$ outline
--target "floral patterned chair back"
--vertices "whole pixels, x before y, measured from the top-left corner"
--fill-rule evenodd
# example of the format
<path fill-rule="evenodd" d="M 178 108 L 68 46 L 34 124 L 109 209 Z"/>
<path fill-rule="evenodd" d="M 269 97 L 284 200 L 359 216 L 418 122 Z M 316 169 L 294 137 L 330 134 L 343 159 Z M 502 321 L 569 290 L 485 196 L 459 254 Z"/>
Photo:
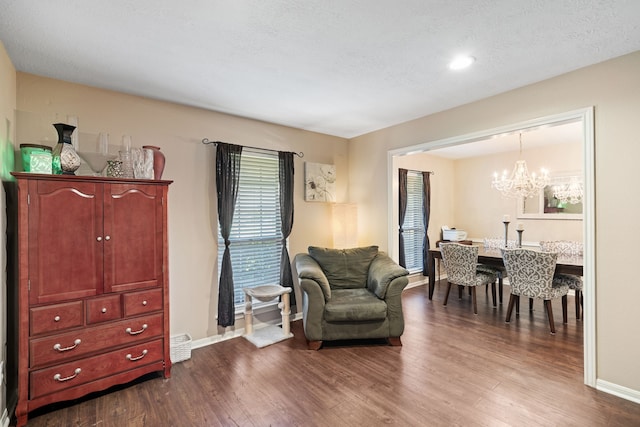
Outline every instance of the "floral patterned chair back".
<path fill-rule="evenodd" d="M 529 249 L 502 249 L 503 260 L 508 274 L 511 286 L 511 293 L 505 322 L 510 323 L 514 302 L 519 301 L 520 296 L 543 299 L 547 313 L 551 333 L 555 335 L 555 327 L 551 302 L 551 299 L 562 298 L 563 323 L 567 323 L 567 294 L 569 289 L 567 285 L 558 283 L 554 279 L 555 268 L 558 254 L 551 252 L 541 252 Z M 515 304 L 517 312 L 519 304 Z"/>
<path fill-rule="evenodd" d="M 553 290 L 553 279 L 557 257 L 557 253 L 544 252 L 540 252 L 529 249 L 502 249 L 503 260 L 509 277 L 512 294 L 531 298 L 552 299 L 563 295 Z"/>
<path fill-rule="evenodd" d="M 493 284 L 492 289 L 492 295 L 495 307 L 496 295 L 495 283 L 497 276 L 495 273 L 476 270 L 478 255 L 478 246 L 463 245 L 456 243 L 443 243 L 440 245 L 443 260 L 447 274 L 447 289 L 443 304 L 447 305 L 448 298 L 452 284 L 469 287 L 471 291 L 473 308 L 474 314 L 477 314 L 476 288 L 479 286 Z M 459 290 L 459 297 L 462 297 L 461 287 Z"/>
<path fill-rule="evenodd" d="M 583 244 L 580 242 L 562 240 L 558 241 L 540 241 L 541 251 L 558 253 L 559 258 L 566 257 L 570 258 L 574 257 L 583 256 Z M 583 282 L 582 277 L 570 274 L 555 274 L 554 279 L 554 284 L 566 285 L 571 289 L 575 291 L 575 304 L 576 318 L 578 319 L 582 318 L 582 311 L 583 297 L 582 293 L 583 289 Z"/>
<path fill-rule="evenodd" d="M 579 242 L 564 240 L 560 240 L 558 241 L 540 241 L 540 246 L 542 251 L 547 252 L 553 252 L 558 253 L 559 257 L 568 257 L 583 256 L 583 244 Z"/>
<path fill-rule="evenodd" d="M 463 245 L 454 243 L 441 244 L 441 248 L 443 261 L 449 282 L 458 285 L 469 286 L 474 284 L 476 279 L 476 267 L 478 255 L 478 246 Z"/>

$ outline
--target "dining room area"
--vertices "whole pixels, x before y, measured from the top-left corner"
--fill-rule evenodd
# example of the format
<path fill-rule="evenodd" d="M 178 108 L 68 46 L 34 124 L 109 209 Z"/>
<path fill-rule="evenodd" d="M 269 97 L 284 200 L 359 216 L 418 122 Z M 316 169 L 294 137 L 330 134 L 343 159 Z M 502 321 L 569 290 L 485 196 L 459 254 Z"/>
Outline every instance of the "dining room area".
<path fill-rule="evenodd" d="M 560 300 L 563 325 L 567 325 L 569 308 L 575 307 L 575 321 L 580 322 L 583 317 L 583 247 L 581 243 L 569 241 L 541 241 L 539 247 L 524 248 L 519 242 L 497 239 L 485 239 L 482 245 L 474 245 L 469 241 L 439 241 L 435 248 L 428 250 L 428 297 L 432 301 L 437 282 L 443 279 L 447 287 L 443 305 L 447 305 L 449 295 L 452 286 L 458 286 L 458 299 L 462 302 L 465 287 L 471 297 L 474 314 L 478 314 L 477 301 L 477 288 L 483 287 L 486 295 L 491 291 L 491 298 L 488 302 L 496 309 L 506 303 L 505 323 L 511 323 L 514 306 L 516 318 L 520 316 L 520 297 L 524 301 L 528 300 L 528 311 L 533 313 L 536 300 L 541 300 L 543 310 L 548 321 L 551 335 L 556 333 L 555 321 L 553 308 L 554 300 Z M 573 301 L 570 306 L 568 302 L 570 296 Z"/>
<path fill-rule="evenodd" d="M 428 253 L 423 271 L 412 274 L 413 283 L 423 283 L 431 309 L 445 315 L 454 309 L 473 323 L 488 323 L 497 328 L 496 333 L 519 333 L 519 339 L 527 340 L 526 334 L 535 334 L 536 339 L 557 345 L 571 345 L 580 357 L 586 385 L 594 375 L 590 339 L 594 338 L 593 300 L 586 282 L 594 277 L 590 263 L 589 194 L 592 177 L 585 173 L 592 158 L 590 128 L 592 111 L 586 110 L 532 120 L 474 134 L 430 142 L 389 153 L 390 165 L 390 197 L 394 206 L 399 204 L 397 173 L 400 169 L 429 173 Z M 459 265 L 446 265 L 441 245 L 469 246 L 449 258 L 459 261 L 464 258 L 470 265 L 462 275 L 469 283 L 457 276 Z M 398 228 L 403 232 L 397 213 L 389 211 L 391 222 L 389 236 L 393 250 L 397 250 L 399 237 Z M 505 252 L 510 252 L 506 257 L 520 257 L 509 265 L 505 261 Z M 529 181 L 527 187 L 518 182 L 524 173 Z"/>

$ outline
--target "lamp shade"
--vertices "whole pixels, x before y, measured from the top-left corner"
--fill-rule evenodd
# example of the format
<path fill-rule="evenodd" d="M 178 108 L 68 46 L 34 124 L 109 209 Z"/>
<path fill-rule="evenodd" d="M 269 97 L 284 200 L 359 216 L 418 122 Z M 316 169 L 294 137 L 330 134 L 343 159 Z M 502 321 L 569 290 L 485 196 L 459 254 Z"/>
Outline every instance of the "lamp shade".
<path fill-rule="evenodd" d="M 350 203 L 334 203 L 332 207 L 333 245 L 334 248 L 342 249 L 356 247 L 358 242 L 357 217 L 357 205 Z"/>

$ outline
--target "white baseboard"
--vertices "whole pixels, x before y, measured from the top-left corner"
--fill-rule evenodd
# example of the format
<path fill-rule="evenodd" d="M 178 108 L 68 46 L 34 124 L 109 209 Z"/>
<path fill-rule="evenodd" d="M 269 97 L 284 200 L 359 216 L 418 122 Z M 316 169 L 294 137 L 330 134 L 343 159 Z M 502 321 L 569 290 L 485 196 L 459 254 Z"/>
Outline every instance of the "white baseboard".
<path fill-rule="evenodd" d="M 409 282 L 405 289 L 409 289 L 423 285 L 429 284 L 428 283 L 428 277 L 426 276 L 422 276 L 422 273 L 417 273 L 417 274 L 409 276 Z"/>
<path fill-rule="evenodd" d="M 196 349 L 231 339 L 243 336 L 244 334 L 244 328 L 239 328 L 239 329 L 226 333 L 212 336 L 192 341 L 191 346 L 192 349 Z M 291 321 L 296 321 L 302 319 L 302 313 L 297 313 L 291 317 Z M 280 322 L 274 324 L 280 325 L 282 324 L 281 320 Z M 255 325 L 254 328 L 259 328 L 259 325 Z"/>
<path fill-rule="evenodd" d="M 622 398 L 636 403 L 640 403 L 640 391 L 631 389 L 629 388 L 612 383 L 600 379 L 596 379 L 596 389 Z"/>

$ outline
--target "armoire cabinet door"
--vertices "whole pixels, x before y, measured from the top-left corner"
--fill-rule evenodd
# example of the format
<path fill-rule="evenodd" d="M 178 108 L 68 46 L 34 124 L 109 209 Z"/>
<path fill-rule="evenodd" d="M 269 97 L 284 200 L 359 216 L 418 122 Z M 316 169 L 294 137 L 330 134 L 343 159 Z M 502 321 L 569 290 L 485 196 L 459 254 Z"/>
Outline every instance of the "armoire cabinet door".
<path fill-rule="evenodd" d="M 162 266 L 163 230 L 162 187 L 153 185 L 117 184 L 104 184 L 104 191 L 104 292 L 115 292 L 148 287 L 161 286 L 163 274 Z"/>
<path fill-rule="evenodd" d="M 103 208 L 101 183 L 33 180 L 29 182 L 28 231 L 29 249 L 29 299 L 31 304 L 37 304 L 81 298 L 97 294 L 102 287 L 103 276 L 102 229 Z"/>

